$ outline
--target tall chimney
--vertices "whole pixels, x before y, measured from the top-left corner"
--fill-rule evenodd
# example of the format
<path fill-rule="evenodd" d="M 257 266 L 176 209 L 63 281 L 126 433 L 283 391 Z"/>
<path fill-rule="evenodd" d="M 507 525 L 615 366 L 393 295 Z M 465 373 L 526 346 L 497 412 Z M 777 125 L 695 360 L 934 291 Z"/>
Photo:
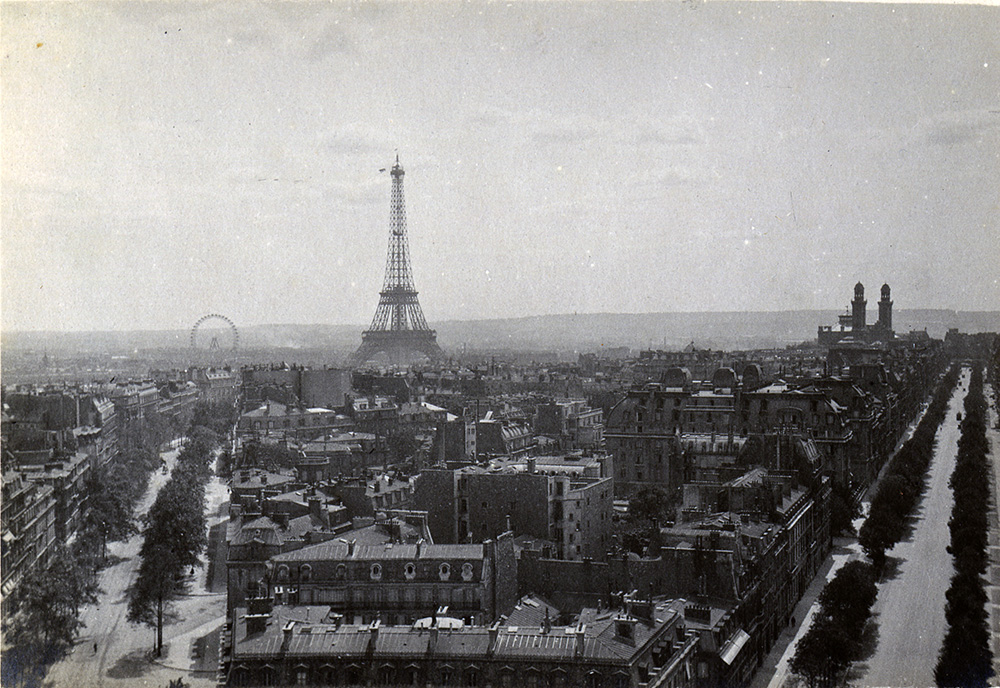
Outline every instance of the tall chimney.
<path fill-rule="evenodd" d="M 489 643 L 487 651 L 491 656 L 495 652 L 497 644 L 501 622 L 497 620 L 488 628 L 489 638 Z"/>
<path fill-rule="evenodd" d="M 429 635 L 427 651 L 429 653 L 434 653 L 438 639 L 439 629 L 435 619 L 429 628 Z"/>

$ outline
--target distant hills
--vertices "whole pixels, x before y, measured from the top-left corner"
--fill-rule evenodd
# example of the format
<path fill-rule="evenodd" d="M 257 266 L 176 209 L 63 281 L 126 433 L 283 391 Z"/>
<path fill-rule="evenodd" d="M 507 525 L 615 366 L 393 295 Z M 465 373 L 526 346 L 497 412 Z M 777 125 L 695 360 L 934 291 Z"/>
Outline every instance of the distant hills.
<path fill-rule="evenodd" d="M 609 313 L 553 315 L 481 320 L 451 320 L 430 324 L 437 330 L 439 342 L 446 351 L 474 350 L 561 351 L 594 351 L 613 347 L 679 349 L 693 342 L 696 347 L 729 350 L 774 347 L 815 340 L 818 325 L 835 325 L 839 310 L 800 310 L 790 311 L 617 314 Z M 124 353 L 154 349 L 181 349 L 189 346 L 189 330 L 86 332 L 3 332 L 3 349 L 89 353 Z M 308 349 L 347 352 L 359 346 L 363 325 L 259 325 L 240 327 L 240 349 Z M 973 312 L 936 309 L 895 310 L 894 327 L 898 333 L 926 329 L 932 337 L 942 338 L 949 327 L 966 332 L 1000 331 L 1000 311 Z"/>
<path fill-rule="evenodd" d="M 835 325 L 839 311 L 801 310 L 793 311 L 663 313 L 635 314 L 584 314 L 537 316 L 507 319 L 472 321 L 447 321 L 434 324 L 442 347 L 454 349 L 463 345 L 478 349 L 504 349 L 597 351 L 601 348 L 626 346 L 635 350 L 653 348 L 676 350 L 694 342 L 695 347 L 732 350 L 773 347 L 815 340 L 818 325 Z M 1000 311 L 974 312 L 923 309 L 919 310 L 899 310 L 894 313 L 894 327 L 897 332 L 926 329 L 932 337 L 942 338 L 949 328 L 956 327 L 965 332 L 1000 331 Z"/>

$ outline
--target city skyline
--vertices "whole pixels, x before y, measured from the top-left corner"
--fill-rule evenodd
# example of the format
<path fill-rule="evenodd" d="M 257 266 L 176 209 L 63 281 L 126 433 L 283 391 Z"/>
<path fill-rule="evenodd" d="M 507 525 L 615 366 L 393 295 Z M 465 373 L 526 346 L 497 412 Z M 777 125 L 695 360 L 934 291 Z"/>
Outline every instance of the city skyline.
<path fill-rule="evenodd" d="M 8 2 L 0 5 L 5 31 L 2 119 L 3 330 L 183 329 L 206 312 L 223 312 L 242 324 L 285 323 L 365 324 L 379 299 L 389 225 L 389 168 L 396 153 L 407 173 L 406 204 L 415 284 L 429 322 L 572 313 L 844 309 L 854 282 L 862 281 L 871 296 L 887 281 L 900 309 L 994 310 L 1000 307 L 1000 234 L 996 190 L 1000 174 L 1000 51 L 995 42 L 1000 16 L 994 7 L 743 3 L 535 4 L 247 4 L 103 3 L 44 5 Z"/>

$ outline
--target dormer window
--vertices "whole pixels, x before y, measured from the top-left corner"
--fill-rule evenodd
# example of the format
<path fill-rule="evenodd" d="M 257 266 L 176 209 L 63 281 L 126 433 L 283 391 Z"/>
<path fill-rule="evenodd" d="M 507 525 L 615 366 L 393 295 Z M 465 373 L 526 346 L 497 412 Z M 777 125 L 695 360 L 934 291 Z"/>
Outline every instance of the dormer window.
<path fill-rule="evenodd" d="M 446 562 L 442 562 L 439 567 L 439 576 L 442 581 L 446 581 L 450 578 L 451 570 L 450 564 Z"/>
<path fill-rule="evenodd" d="M 408 580 L 413 580 L 416 575 L 416 568 L 414 562 L 407 562 L 404 567 L 404 577 Z"/>
<path fill-rule="evenodd" d="M 380 563 L 375 563 L 371 565 L 370 572 L 370 576 L 372 580 L 381 580 L 382 574 L 382 567 Z"/>

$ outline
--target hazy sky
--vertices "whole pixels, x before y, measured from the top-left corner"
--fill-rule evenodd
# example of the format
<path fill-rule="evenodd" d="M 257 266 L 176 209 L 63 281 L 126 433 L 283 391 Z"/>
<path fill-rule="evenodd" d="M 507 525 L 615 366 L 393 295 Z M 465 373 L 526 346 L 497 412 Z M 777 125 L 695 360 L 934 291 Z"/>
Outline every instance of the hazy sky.
<path fill-rule="evenodd" d="M 891 284 L 897 308 L 1000 309 L 1000 8 L 970 6 L 659 2 L 631 3 L 247 3 L 0 3 L 2 30 L 2 328 L 7 329 L 187 328 L 202 314 L 220 311 L 239 323 L 369 323 L 378 301 L 388 237 L 390 178 L 384 173 L 397 149 L 403 166 L 413 272 L 428 321 L 575 312 L 845 308 L 858 279 L 867 286 L 870 311 L 884 280 Z"/>

